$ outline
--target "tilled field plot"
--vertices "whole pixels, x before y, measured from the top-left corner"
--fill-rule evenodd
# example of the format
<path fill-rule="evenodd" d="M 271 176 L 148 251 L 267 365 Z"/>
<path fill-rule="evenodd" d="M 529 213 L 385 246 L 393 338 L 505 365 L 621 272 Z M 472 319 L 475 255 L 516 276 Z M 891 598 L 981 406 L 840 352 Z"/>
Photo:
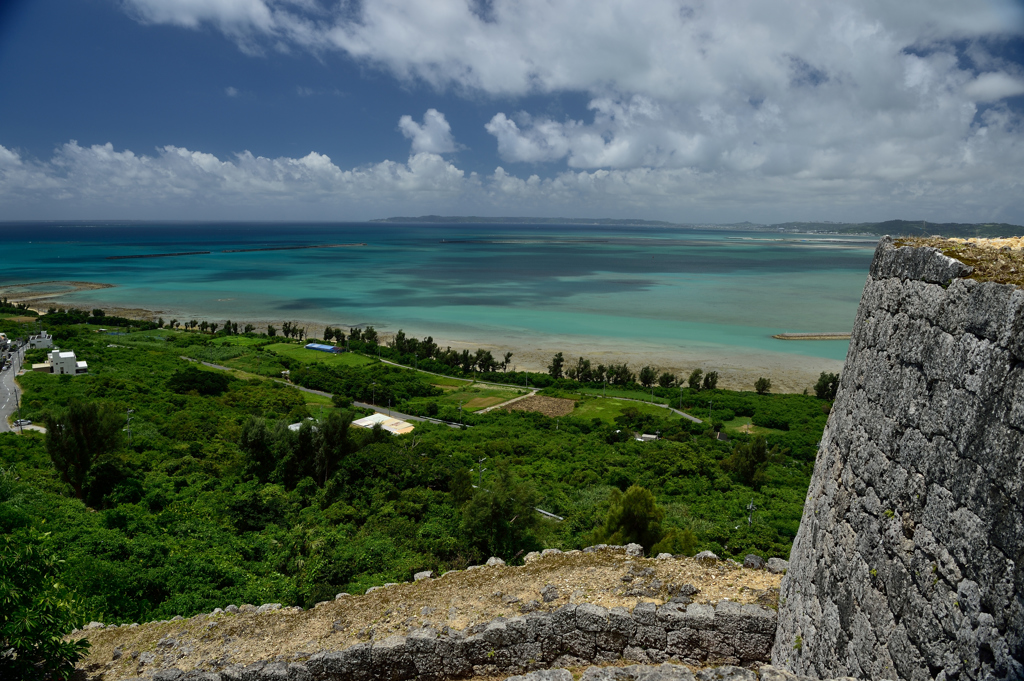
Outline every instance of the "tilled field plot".
<path fill-rule="evenodd" d="M 574 409 L 577 403 L 573 400 L 533 395 L 519 400 L 505 407 L 506 410 L 513 411 L 515 410 L 537 412 L 550 417 L 555 417 L 568 416 Z"/>

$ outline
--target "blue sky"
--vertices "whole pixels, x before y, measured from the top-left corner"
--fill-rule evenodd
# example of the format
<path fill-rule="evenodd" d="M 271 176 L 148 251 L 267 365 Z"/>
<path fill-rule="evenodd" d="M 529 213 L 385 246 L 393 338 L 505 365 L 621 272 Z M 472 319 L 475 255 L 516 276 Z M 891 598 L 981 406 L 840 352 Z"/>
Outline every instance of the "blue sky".
<path fill-rule="evenodd" d="M 685 222 L 917 219 L 1024 223 L 1024 4 L 1008 0 L 935 0 L 820 2 L 804 0 L 17 0 L 0 5 L 0 219 L 246 219 L 353 220 L 424 213 L 648 218 Z"/>

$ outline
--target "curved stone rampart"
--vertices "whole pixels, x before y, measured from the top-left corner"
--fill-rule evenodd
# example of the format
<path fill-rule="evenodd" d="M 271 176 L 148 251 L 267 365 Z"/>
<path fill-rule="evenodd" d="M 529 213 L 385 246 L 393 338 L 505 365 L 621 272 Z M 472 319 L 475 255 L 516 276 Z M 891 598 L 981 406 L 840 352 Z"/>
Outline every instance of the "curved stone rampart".
<path fill-rule="evenodd" d="M 819 678 L 846 674 L 869 679 L 1024 679 L 1024 323 L 1024 292 L 1014 286 L 963 279 L 972 269 L 929 248 L 896 247 L 890 239 L 881 240 L 862 297 L 837 398 L 823 436 L 788 571 L 781 586 L 779 626 L 773 652 L 773 664 Z"/>
<path fill-rule="evenodd" d="M 626 659 L 644 663 L 672 660 L 696 665 L 713 664 L 752 665 L 768 661 L 776 626 L 776 612 L 760 606 L 723 601 L 716 606 L 640 603 L 631 612 L 623 608 L 608 609 L 592 604 L 568 605 L 551 612 L 493 621 L 476 633 L 422 629 L 403 636 L 354 645 L 344 650 L 318 653 L 303 662 L 272 661 L 230 666 L 216 671 L 161 669 L 149 677 L 157 681 L 436 681 L 441 679 L 521 673 L 558 666 L 575 666 Z"/>

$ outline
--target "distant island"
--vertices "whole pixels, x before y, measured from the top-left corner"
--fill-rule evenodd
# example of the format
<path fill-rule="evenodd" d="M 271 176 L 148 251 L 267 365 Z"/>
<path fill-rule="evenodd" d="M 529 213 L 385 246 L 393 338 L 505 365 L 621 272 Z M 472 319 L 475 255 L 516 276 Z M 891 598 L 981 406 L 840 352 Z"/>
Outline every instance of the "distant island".
<path fill-rule="evenodd" d="M 811 232 L 818 233 L 908 236 L 982 237 L 986 238 L 1024 235 L 1024 226 L 1005 223 L 940 223 L 924 221 L 894 220 L 879 222 L 850 223 L 825 221 L 817 222 L 791 222 L 768 224 L 745 222 L 724 224 L 678 223 L 663 221 L 631 219 L 535 217 L 426 216 L 413 217 L 391 217 L 369 221 L 377 223 L 426 224 L 501 224 L 546 225 L 554 224 L 577 225 L 661 227 L 755 231 Z"/>

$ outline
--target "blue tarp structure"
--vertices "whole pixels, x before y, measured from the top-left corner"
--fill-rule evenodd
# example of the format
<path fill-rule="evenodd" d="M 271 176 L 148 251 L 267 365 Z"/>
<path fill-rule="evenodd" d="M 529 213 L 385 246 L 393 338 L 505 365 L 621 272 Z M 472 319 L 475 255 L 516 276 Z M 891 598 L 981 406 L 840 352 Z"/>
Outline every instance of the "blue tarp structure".
<path fill-rule="evenodd" d="M 305 344 L 305 349 L 315 350 L 320 351 L 334 353 L 339 353 L 343 352 L 343 349 L 335 346 L 330 345 L 313 343 Z"/>

